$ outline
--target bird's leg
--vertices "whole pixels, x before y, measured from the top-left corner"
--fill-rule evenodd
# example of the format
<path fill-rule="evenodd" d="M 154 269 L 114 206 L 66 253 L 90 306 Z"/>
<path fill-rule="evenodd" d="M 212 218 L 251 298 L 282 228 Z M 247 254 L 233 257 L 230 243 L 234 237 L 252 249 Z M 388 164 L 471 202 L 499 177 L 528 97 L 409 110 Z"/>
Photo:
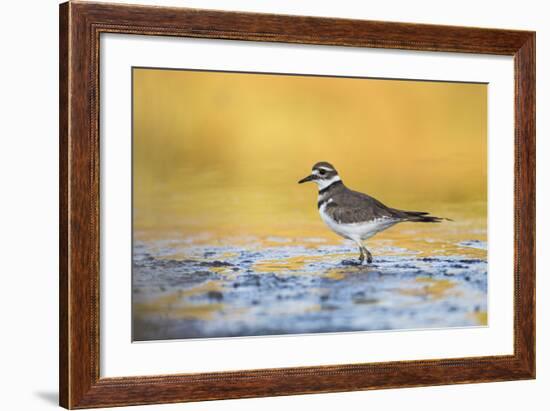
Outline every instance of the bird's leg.
<path fill-rule="evenodd" d="M 359 259 L 359 263 L 360 265 L 363 264 L 363 263 L 365 259 L 365 255 L 363 249 L 363 247 L 361 246 L 359 246 L 360 254 Z"/>
<path fill-rule="evenodd" d="M 361 253 L 363 256 L 363 252 L 365 254 L 367 259 L 367 263 L 370 264 L 372 263 L 373 259 L 372 255 L 368 249 L 365 248 L 367 247 L 362 246 L 362 250 Z"/>

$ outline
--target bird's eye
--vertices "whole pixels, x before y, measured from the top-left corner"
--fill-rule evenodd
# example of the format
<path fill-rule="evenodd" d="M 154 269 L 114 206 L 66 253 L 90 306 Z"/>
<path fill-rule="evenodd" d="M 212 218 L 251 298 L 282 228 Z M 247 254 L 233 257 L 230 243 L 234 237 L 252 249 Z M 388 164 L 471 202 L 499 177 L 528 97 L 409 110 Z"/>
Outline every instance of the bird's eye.
<path fill-rule="evenodd" d="M 326 173 L 327 172 L 323 169 L 320 169 L 319 172 L 320 175 L 325 175 Z"/>

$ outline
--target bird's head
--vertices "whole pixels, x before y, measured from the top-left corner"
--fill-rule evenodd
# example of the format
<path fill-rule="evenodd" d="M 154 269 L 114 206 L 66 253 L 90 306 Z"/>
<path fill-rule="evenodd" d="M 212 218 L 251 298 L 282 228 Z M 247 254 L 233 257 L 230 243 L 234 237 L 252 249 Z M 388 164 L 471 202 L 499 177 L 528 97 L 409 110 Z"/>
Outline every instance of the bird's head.
<path fill-rule="evenodd" d="M 323 161 L 315 164 L 312 168 L 311 174 L 306 177 L 302 179 L 298 182 L 299 184 L 311 181 L 315 182 L 320 190 L 324 188 L 329 186 L 335 182 L 340 181 L 340 178 L 336 169 L 329 163 Z"/>

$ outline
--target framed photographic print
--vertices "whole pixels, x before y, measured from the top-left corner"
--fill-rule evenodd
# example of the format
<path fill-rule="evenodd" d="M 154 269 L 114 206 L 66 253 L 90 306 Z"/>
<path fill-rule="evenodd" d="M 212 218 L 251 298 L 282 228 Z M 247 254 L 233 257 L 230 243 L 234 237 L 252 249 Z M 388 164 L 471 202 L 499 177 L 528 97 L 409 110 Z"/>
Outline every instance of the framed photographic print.
<path fill-rule="evenodd" d="M 198 10 L 194 9 L 70 2 L 60 5 L 60 404 L 68 409 L 527 379 L 535 377 L 535 32 Z"/>

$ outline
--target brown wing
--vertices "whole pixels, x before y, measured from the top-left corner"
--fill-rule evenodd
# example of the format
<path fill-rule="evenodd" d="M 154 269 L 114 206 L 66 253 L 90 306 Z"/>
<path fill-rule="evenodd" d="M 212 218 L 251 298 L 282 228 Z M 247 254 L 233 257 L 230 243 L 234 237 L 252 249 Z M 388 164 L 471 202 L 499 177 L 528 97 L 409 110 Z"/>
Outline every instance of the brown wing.
<path fill-rule="evenodd" d="M 327 204 L 325 211 L 330 216 L 336 221 L 344 224 L 361 222 L 384 218 L 395 220 L 401 220 L 406 219 L 405 215 L 397 210 L 388 207 L 374 198 L 362 193 L 348 190 L 345 196 L 332 196 L 333 201 Z"/>

